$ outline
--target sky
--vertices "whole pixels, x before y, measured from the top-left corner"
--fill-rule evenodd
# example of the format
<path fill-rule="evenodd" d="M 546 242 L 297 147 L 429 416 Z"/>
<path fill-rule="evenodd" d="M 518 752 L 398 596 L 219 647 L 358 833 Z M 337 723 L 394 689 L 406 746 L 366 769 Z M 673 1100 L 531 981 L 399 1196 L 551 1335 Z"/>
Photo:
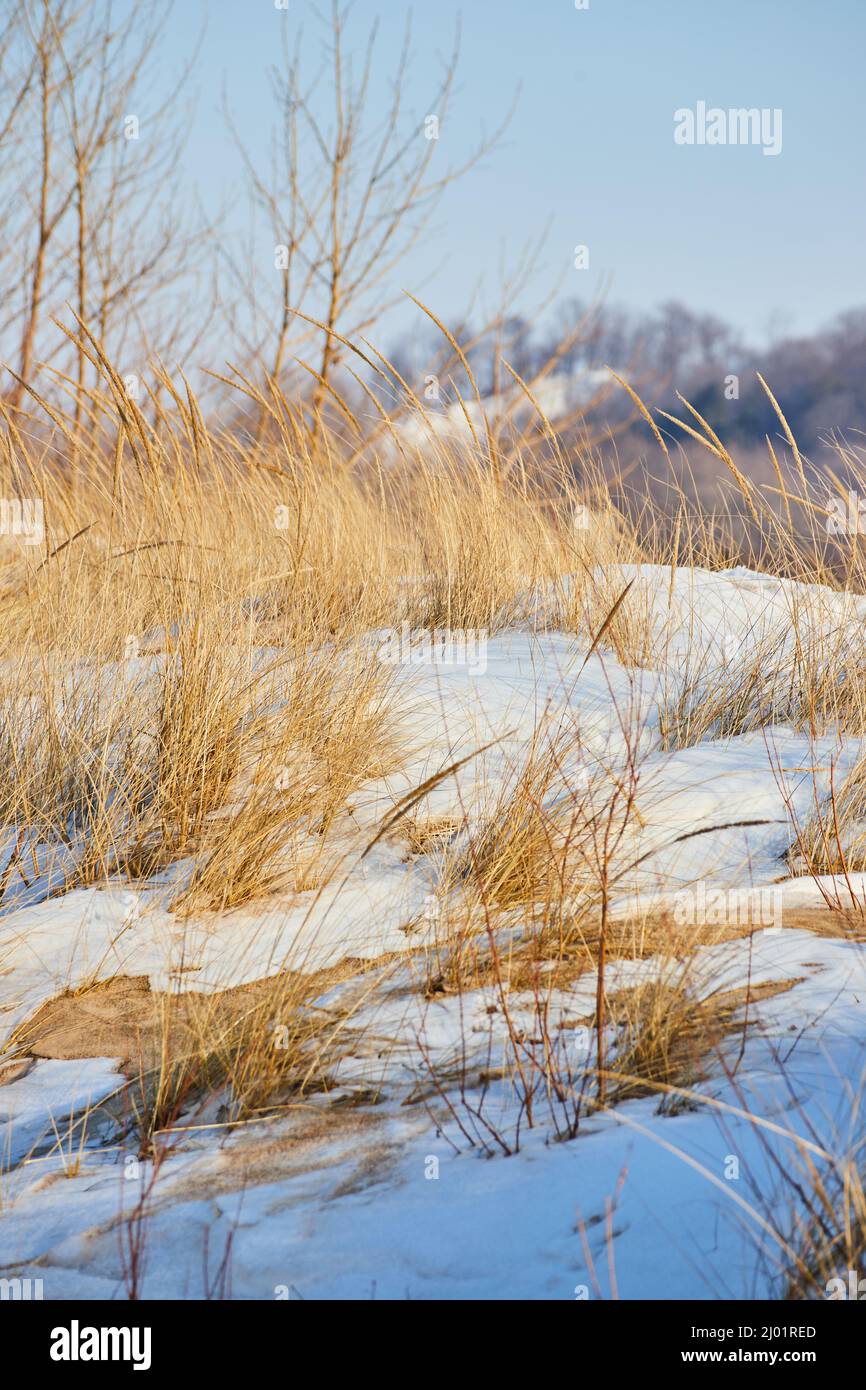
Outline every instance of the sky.
<path fill-rule="evenodd" d="M 866 302 L 861 261 L 866 229 L 863 74 L 866 30 L 865 0 L 624 0 L 547 0 L 356 0 L 348 34 L 359 41 L 377 16 L 380 24 L 372 102 L 384 110 L 408 15 L 412 16 L 411 106 L 420 122 L 460 20 L 462 37 L 457 96 L 435 151 L 442 163 L 462 160 L 483 131 L 494 128 L 517 95 L 516 108 L 501 144 L 446 194 L 429 235 L 401 267 L 395 288 L 419 291 L 444 319 L 458 320 L 481 283 L 485 304 L 495 304 L 501 280 L 532 246 L 533 278 L 519 307 L 528 309 L 548 296 L 606 297 L 640 312 L 671 298 L 729 320 L 757 345 L 780 332 L 809 333 L 839 312 Z M 306 0 L 288 0 L 288 10 L 277 9 L 273 0 L 179 0 L 163 35 L 167 75 L 193 47 L 205 22 L 193 80 L 197 98 L 186 153 L 186 172 L 208 206 L 229 203 L 229 226 L 245 212 L 243 177 L 219 112 L 224 85 L 240 132 L 251 150 L 266 150 L 275 113 L 267 73 L 279 56 L 282 29 L 303 30 L 311 76 L 321 61 L 325 34 L 320 8 Z M 703 101 L 710 108 L 755 107 L 781 111 L 782 148 L 776 157 L 751 144 L 676 144 L 674 113 Z M 392 329 L 402 331 L 418 313 L 408 305 L 392 314 Z M 588 247 L 588 269 L 573 265 L 578 245 Z"/>

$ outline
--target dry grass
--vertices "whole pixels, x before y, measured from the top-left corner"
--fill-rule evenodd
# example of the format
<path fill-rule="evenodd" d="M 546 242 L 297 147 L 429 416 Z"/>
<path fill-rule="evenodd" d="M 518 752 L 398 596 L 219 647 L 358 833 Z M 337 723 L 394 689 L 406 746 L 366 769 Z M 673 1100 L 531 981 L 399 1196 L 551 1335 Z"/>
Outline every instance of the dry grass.
<path fill-rule="evenodd" d="M 799 982 L 795 979 L 778 981 L 765 985 L 715 991 L 696 1000 L 690 989 L 687 974 L 669 970 L 635 987 L 610 995 L 610 1019 L 618 1034 L 615 1053 L 611 1066 L 613 1085 L 608 1098 L 612 1105 L 637 1095 L 663 1093 L 665 1086 L 687 1091 L 707 1077 L 709 1065 L 716 1059 L 725 1039 L 749 1027 L 749 1010 L 757 1001 L 783 993 Z M 670 1115 L 682 1106 L 680 1101 L 665 1093 L 660 1107 Z"/>
<path fill-rule="evenodd" d="M 328 1069 L 351 1043 L 351 1018 L 364 999 L 364 972 L 356 961 L 305 973 L 284 970 L 260 980 L 207 994 L 194 991 L 163 993 L 152 991 L 147 978 L 118 977 L 59 995 L 40 1007 L 14 1034 L 10 1042 L 12 1058 L 69 1058 L 111 1056 L 120 1058 L 129 1084 L 108 1102 L 122 1124 L 133 1123 L 145 1150 L 158 1131 L 207 1119 L 228 1123 L 288 1108 L 305 1095 L 329 1087 Z M 348 980 L 357 982 L 353 1005 L 326 1010 L 312 1006 L 319 995 Z"/>
<path fill-rule="evenodd" d="M 829 795 L 823 802 L 816 798 L 813 812 L 805 824 L 796 827 L 795 838 L 789 849 L 788 858 L 793 872 L 814 875 L 840 874 L 847 882 L 849 874 L 866 870 L 866 758 L 860 756 L 846 777 L 839 779 L 831 770 Z M 849 896 L 856 901 L 856 896 L 851 888 Z"/>
<path fill-rule="evenodd" d="M 792 1220 L 786 1243 L 790 1252 L 782 1282 L 782 1294 L 787 1300 L 818 1299 L 846 1300 L 862 1298 L 862 1281 L 866 1276 L 866 1183 L 864 1179 L 861 1147 L 842 1155 L 822 1154 L 817 1159 L 801 1145 L 789 1176 Z"/>
<path fill-rule="evenodd" d="M 256 436 L 207 423 L 193 398 L 165 377 L 145 412 L 127 398 L 117 373 L 87 337 L 103 381 L 89 405 L 87 437 L 72 439 L 70 418 L 27 418 L 27 437 L 9 416 L 0 494 L 44 498 L 47 534 L 37 547 L 4 537 L 0 554 L 0 836 L 0 911 L 85 884 L 170 880 L 168 899 L 178 919 L 318 893 L 376 833 L 354 823 L 355 795 L 405 766 L 408 750 L 393 703 L 393 670 L 375 659 L 376 633 L 402 625 L 494 632 L 513 623 L 572 633 L 577 660 L 612 655 L 631 673 L 671 668 L 668 634 L 637 566 L 665 566 L 670 575 L 738 563 L 857 596 L 866 592 L 861 548 L 828 537 L 818 483 L 796 450 L 775 494 L 761 493 L 696 417 L 683 422 L 717 458 L 726 486 L 718 509 L 703 513 L 685 495 L 671 466 L 671 504 L 664 515 L 633 499 L 586 448 L 567 457 L 548 419 L 521 433 L 475 427 L 464 436 L 415 435 L 393 420 L 366 431 L 348 401 L 313 418 L 274 383 L 242 386 L 264 421 Z M 576 1132 L 588 1083 L 551 1023 L 550 1000 L 590 970 L 596 981 L 592 1104 L 614 1103 L 644 1084 L 682 1083 L 734 1023 L 733 1001 L 696 1006 L 675 971 L 628 995 L 608 987 L 612 964 L 654 956 L 674 967 L 708 940 L 667 922 L 612 919 L 610 902 L 640 853 L 640 727 L 634 709 L 615 707 L 625 751 L 612 758 L 590 747 L 574 723 L 540 711 L 535 739 L 477 814 L 437 816 L 421 809 L 423 788 L 393 805 L 388 837 L 437 868 L 435 941 L 422 947 L 421 988 L 429 994 L 492 989 L 507 1025 L 508 1055 L 500 1067 L 531 1125 L 545 1109 L 563 1136 Z M 284 968 L 265 989 L 225 1001 L 165 995 L 149 1028 L 149 1061 L 137 1070 L 137 1124 L 146 1138 L 218 1095 L 225 1122 L 276 1110 L 326 1079 L 353 1022 L 309 1008 L 318 981 Z M 828 623 L 816 590 L 718 664 L 689 654 L 660 701 L 660 747 L 677 748 L 785 722 L 816 736 L 829 728 L 866 732 L 866 656 L 851 638 L 856 625 Z M 861 767 L 802 832 L 797 851 L 810 873 L 866 866 Z M 537 1028 L 512 1027 L 510 999 L 530 997 Z M 470 1095 L 474 1130 L 496 1145 Z M 638 1080 L 605 1085 L 618 1069 Z"/>

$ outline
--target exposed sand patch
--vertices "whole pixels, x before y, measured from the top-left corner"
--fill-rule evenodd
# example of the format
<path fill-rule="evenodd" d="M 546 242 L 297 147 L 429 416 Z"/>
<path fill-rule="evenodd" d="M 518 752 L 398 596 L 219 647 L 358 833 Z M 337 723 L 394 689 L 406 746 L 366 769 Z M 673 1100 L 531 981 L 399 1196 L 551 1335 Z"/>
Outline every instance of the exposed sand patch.
<path fill-rule="evenodd" d="M 163 1055 L 176 1058 L 201 1048 L 203 1019 L 210 1033 L 229 1032 L 239 1019 L 252 1015 L 272 1001 L 275 1007 L 284 999 L 291 999 L 293 1007 L 299 1007 L 341 982 L 364 974 L 370 963 L 348 958 L 330 969 L 301 977 L 285 972 L 217 992 L 184 991 L 170 994 L 151 990 L 148 976 L 120 976 L 82 990 L 63 992 L 42 1005 L 15 1033 L 13 1041 L 19 1057 L 66 1060 L 95 1057 L 117 1057 L 126 1071 L 157 1068 Z"/>

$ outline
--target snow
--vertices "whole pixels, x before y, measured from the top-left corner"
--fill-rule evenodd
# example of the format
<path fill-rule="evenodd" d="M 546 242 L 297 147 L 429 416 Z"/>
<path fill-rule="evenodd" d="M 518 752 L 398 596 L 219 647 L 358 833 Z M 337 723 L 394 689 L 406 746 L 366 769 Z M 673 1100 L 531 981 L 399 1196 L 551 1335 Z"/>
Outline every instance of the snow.
<path fill-rule="evenodd" d="M 343 1095 L 364 1084 L 384 1087 L 381 1105 L 340 1111 L 331 1095 L 311 1097 L 295 1116 L 226 1129 L 193 1127 L 174 1138 L 150 1192 L 151 1169 L 100 1103 L 123 1086 L 115 1058 L 36 1062 L 24 1076 L 0 1085 L 0 1270 L 44 1279 L 46 1298 L 118 1296 L 126 1278 L 117 1225 L 149 1194 L 144 1297 L 203 1296 L 229 1240 L 233 1297 L 592 1298 L 613 1293 L 605 1236 L 605 1202 L 613 1201 L 615 1283 L 619 1297 L 756 1297 L 778 1290 L 778 1250 L 760 1226 L 764 1217 L 784 1228 L 789 1216 L 772 1157 L 790 1167 L 808 1127 L 833 1153 L 845 1142 L 863 1057 L 866 962 L 860 945 L 784 924 L 787 913 L 866 896 L 866 875 L 792 878 L 784 857 L 794 829 L 855 762 L 860 743 L 832 732 L 815 738 L 782 724 L 666 750 L 659 738 L 658 701 L 701 662 L 711 678 L 735 651 L 790 650 L 792 615 L 837 639 L 866 618 L 866 601 L 741 570 L 716 573 L 624 566 L 616 588 L 633 578 L 650 608 L 654 656 L 650 669 L 626 670 L 606 648 L 587 657 L 588 637 L 547 630 L 534 619 L 489 637 L 482 670 L 454 664 L 394 668 L 407 760 L 400 773 L 365 785 L 353 796 L 350 822 L 339 832 L 340 867 L 328 887 L 184 920 L 166 909 L 171 882 L 81 889 L 40 901 L 22 900 L 0 920 L 0 1039 L 58 992 L 119 975 L 147 976 L 155 990 L 217 990 L 287 969 L 313 971 L 351 957 L 371 961 L 407 948 L 353 1020 L 393 1047 L 360 1044 L 333 1073 Z M 782 926 L 697 949 L 684 966 L 695 1001 L 720 989 L 795 983 L 755 1004 L 735 1078 L 714 1064 L 699 1088 L 710 1104 L 668 1115 L 648 1096 L 584 1117 L 577 1138 L 559 1143 L 551 1117 L 520 1129 L 519 1152 L 485 1158 L 456 1123 L 462 1100 L 404 1104 L 431 1065 L 501 1055 L 509 1032 L 494 991 L 428 998 L 411 983 L 435 934 L 436 856 L 411 855 L 397 835 L 364 852 L 396 801 L 433 775 L 489 744 L 431 790 L 414 814 L 480 824 L 512 785 L 539 728 L 570 734 L 569 773 L 614 776 L 635 758 L 640 822 L 611 908 L 616 916 L 673 907 L 689 885 L 778 893 Z M 575 1066 L 586 1061 L 591 1038 L 578 1024 L 594 1011 L 595 975 L 549 992 L 550 1015 L 570 1026 L 557 1034 Z M 502 1082 L 483 1101 L 501 1134 L 515 1136 L 519 1117 L 510 1088 Z M 650 980 L 660 964 L 652 959 L 610 962 L 609 991 Z M 510 1023 L 533 1035 L 535 1001 L 512 992 Z M 151 666 L 131 660 L 105 679 L 143 679 Z M 751 1106 L 789 1133 L 763 1130 L 743 1112 Z M 79 1147 L 76 1121 L 97 1106 Z M 317 1002 L 331 1006 L 351 981 Z M 740 1177 L 724 1176 L 734 1156 Z"/>
<path fill-rule="evenodd" d="M 64 1143 L 66 1153 L 76 1152 L 80 1144 L 79 1131 L 91 1109 L 121 1089 L 122 1083 L 115 1063 L 106 1059 L 81 1059 L 77 1060 L 48 1060 L 37 1063 L 30 1073 L 0 1086 L 0 1165 L 11 1167 L 39 1152 L 41 1147 L 55 1148 L 58 1138 Z"/>
<path fill-rule="evenodd" d="M 542 1131 L 526 1131 L 521 1151 L 511 1158 L 485 1159 L 433 1134 L 427 1114 L 388 1105 L 358 1133 L 292 1143 L 292 1126 L 278 1123 L 235 1133 L 219 1146 L 203 1144 L 165 1160 L 149 1226 L 144 1297 L 202 1296 L 204 1232 L 214 1270 L 231 1235 L 232 1294 L 249 1298 L 558 1298 L 611 1295 L 603 1221 L 606 1200 L 615 1198 L 615 1275 L 620 1298 L 764 1297 L 773 1291 L 779 1255 L 773 1240 L 766 1238 L 764 1267 L 756 1269 L 749 1209 L 774 1214 L 784 1230 L 786 1199 L 776 1189 L 770 1152 L 791 1166 L 797 1159 L 793 1141 L 712 1109 L 663 1117 L 654 1098 L 627 1103 L 587 1124 L 576 1141 L 552 1144 Z M 787 1031 L 808 1029 L 798 1040 L 795 1082 L 804 1109 L 794 1119 L 775 1051 L 762 1038 L 750 1045 L 748 1075 L 737 1092 L 716 1078 L 705 1090 L 716 1099 L 743 1110 L 747 1105 L 805 1135 L 807 1123 L 830 1145 L 844 1133 L 852 1086 L 862 1066 L 862 1023 L 855 1004 L 865 985 L 862 955 L 844 943 L 818 941 L 808 933 L 793 933 L 782 958 L 766 961 L 768 978 L 804 971 L 806 962 L 820 960 L 825 977 L 817 996 L 809 982 L 760 1007 L 769 1027 L 775 1008 Z M 103 1296 L 124 1288 L 116 1225 L 121 1213 L 132 1211 L 147 1180 L 146 1164 L 131 1182 L 116 1155 L 95 1152 L 85 1172 L 47 1184 L 24 1170 L 4 1221 L 4 1252 L 19 1274 L 43 1277 L 46 1298 Z M 743 966 L 743 943 L 732 943 L 728 950 L 731 980 Z M 842 1013 L 831 1022 L 824 1017 L 827 1001 L 841 993 Z M 595 1288 L 580 1234 L 582 1222 L 600 1287 Z M 725 1179 L 730 1157 L 737 1158 L 739 1177 Z"/>
<path fill-rule="evenodd" d="M 494 429 L 510 423 L 512 428 L 521 430 L 538 423 L 538 409 L 551 421 L 560 420 L 584 406 L 611 384 L 611 374 L 605 369 L 588 369 L 573 377 L 550 376 L 530 387 L 537 406 L 531 404 L 523 390 L 514 386 L 510 391 L 485 397 L 481 403 L 470 397 L 462 403 L 455 401 L 443 406 L 428 397 L 423 402 L 425 414 L 418 412 L 405 415 L 396 425 L 397 432 L 405 444 L 429 448 L 437 439 L 456 440 L 464 444 L 472 439 L 472 429 L 479 438 L 483 433 L 485 416 Z"/>

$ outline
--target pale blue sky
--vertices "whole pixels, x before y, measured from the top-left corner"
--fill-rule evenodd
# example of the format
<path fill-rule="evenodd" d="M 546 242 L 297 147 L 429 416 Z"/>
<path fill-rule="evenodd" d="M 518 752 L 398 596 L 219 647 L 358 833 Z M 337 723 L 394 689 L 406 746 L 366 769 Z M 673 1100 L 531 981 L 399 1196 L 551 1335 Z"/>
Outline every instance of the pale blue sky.
<path fill-rule="evenodd" d="M 495 295 L 499 259 L 510 263 L 549 226 L 536 277 L 538 295 L 560 282 L 562 295 L 590 296 L 606 279 L 611 299 L 641 310 L 671 297 L 729 319 L 759 343 L 776 314 L 796 331 L 807 332 L 840 310 L 865 302 L 866 160 L 864 153 L 866 2 L 857 0 L 591 0 L 588 11 L 576 11 L 573 0 L 377 0 L 356 0 L 353 23 L 356 34 L 380 15 L 379 73 L 387 73 L 401 44 L 405 14 L 413 15 L 413 108 L 420 120 L 459 15 L 463 34 L 458 100 L 441 136 L 437 157 L 460 160 L 484 126 L 494 125 L 520 84 L 520 101 L 503 145 L 446 196 L 429 242 L 414 252 L 398 277 L 402 287 L 419 289 L 435 265 L 445 266 L 424 290 L 425 298 L 444 316 L 459 317 L 480 275 Z M 228 195 L 238 217 L 244 208 L 238 163 L 224 132 L 219 111 L 223 77 L 247 145 L 265 147 L 272 115 L 266 70 L 278 56 L 281 26 L 304 27 L 312 57 L 323 31 L 309 0 L 291 0 L 288 13 L 275 10 L 273 0 L 205 0 L 206 32 L 196 71 L 197 109 L 186 159 L 207 202 Z M 776 159 L 752 147 L 679 147 L 673 141 L 673 111 L 701 100 L 715 106 L 781 107 L 784 148 Z M 164 38 L 167 57 L 190 47 L 203 13 L 195 0 L 180 0 Z M 575 243 L 590 246 L 589 272 L 571 269 Z M 373 95 L 384 105 L 389 90 L 380 82 Z"/>

